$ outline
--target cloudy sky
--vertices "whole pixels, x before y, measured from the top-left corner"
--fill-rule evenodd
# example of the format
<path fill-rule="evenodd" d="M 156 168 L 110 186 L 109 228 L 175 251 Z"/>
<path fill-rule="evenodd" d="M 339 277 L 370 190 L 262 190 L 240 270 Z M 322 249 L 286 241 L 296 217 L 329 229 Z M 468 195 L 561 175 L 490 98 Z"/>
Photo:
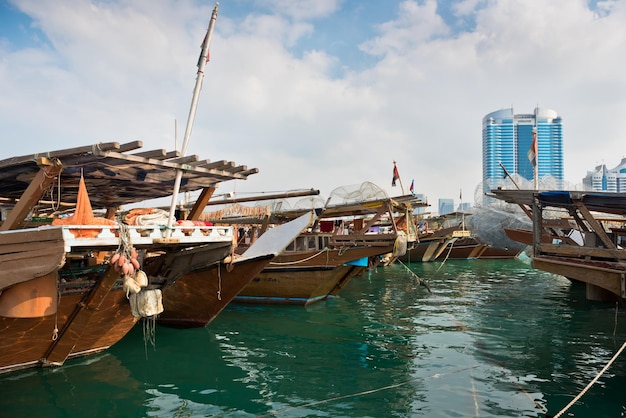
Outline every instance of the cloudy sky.
<path fill-rule="evenodd" d="M 576 185 L 598 163 L 613 168 L 626 156 L 626 0 L 222 0 L 219 9 L 195 124 L 187 152 L 211 160 L 229 160 L 261 170 L 246 181 L 223 182 L 218 192 L 245 195 L 308 188 L 319 189 L 324 197 L 337 187 L 370 181 L 393 195 L 401 194 L 400 186 L 391 188 L 393 161 L 397 163 L 405 193 L 414 179 L 416 192 L 425 194 L 436 209 L 438 198 L 453 198 L 458 205 L 461 189 L 464 202 L 471 201 L 482 178 L 481 120 L 488 112 L 513 107 L 516 113 L 531 113 L 536 106 L 557 110 L 564 122 L 564 167 L 566 180 Z M 201 44 L 215 3 L 196 0 L 90 0 L 65 0 L 57 3 L 37 0 L 0 0 L 0 123 L 3 158 L 102 142 L 143 140 L 145 149 L 180 147 L 189 110 Z"/>

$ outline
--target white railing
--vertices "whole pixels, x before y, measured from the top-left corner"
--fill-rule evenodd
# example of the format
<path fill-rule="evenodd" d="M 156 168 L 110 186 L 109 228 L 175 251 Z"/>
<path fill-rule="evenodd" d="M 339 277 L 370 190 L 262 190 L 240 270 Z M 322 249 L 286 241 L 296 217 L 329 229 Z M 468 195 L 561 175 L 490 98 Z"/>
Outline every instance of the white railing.
<path fill-rule="evenodd" d="M 229 226 L 175 226 L 170 228 L 160 225 L 127 226 L 131 243 L 135 246 L 150 246 L 160 244 L 194 245 L 215 242 L 231 242 L 234 238 L 234 228 Z M 59 228 L 63 230 L 63 237 L 68 252 L 74 247 L 115 246 L 119 245 L 119 228 L 115 226 L 91 225 L 63 225 L 61 226 L 46 226 L 39 228 Z M 97 235 L 93 237 L 78 237 L 73 233 L 80 230 L 96 231 Z"/>

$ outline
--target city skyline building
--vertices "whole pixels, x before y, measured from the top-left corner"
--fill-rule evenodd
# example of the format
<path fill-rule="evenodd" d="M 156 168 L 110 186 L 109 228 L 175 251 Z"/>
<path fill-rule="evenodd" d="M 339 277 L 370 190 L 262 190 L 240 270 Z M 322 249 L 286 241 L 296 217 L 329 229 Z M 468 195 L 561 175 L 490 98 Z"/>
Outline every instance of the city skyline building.
<path fill-rule="evenodd" d="M 610 170 L 603 164 L 596 166 L 593 171 L 588 171 L 586 176 L 583 179 L 583 185 L 585 190 L 615 192 L 626 193 L 626 158 L 623 158 L 618 166 Z"/>
<path fill-rule="evenodd" d="M 440 198 L 438 201 L 438 214 L 440 215 L 444 215 L 455 212 L 454 211 L 454 200 L 450 198 Z"/>
<path fill-rule="evenodd" d="M 563 124 L 562 119 L 554 110 L 537 107 L 532 113 L 520 114 L 515 114 L 513 108 L 503 109 L 487 114 L 482 121 L 483 192 L 505 185 L 505 170 L 511 175 L 516 174 L 531 182 L 535 180 L 535 166 L 531 161 L 533 156 L 530 152 L 533 142 L 533 133 L 536 132 L 536 166 L 538 179 L 548 176 L 554 177 L 560 188 L 564 180 L 563 163 Z"/>

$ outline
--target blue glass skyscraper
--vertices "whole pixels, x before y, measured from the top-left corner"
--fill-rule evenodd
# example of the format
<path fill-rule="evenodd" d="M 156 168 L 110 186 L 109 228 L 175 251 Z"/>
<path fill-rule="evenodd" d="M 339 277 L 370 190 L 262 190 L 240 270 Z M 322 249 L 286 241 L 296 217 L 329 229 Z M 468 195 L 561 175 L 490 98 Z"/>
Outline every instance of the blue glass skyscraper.
<path fill-rule="evenodd" d="M 513 108 L 496 111 L 488 114 L 482 120 L 483 164 L 483 188 L 485 192 L 504 184 L 505 173 L 501 163 L 510 174 L 517 174 L 532 182 L 534 178 L 534 168 L 528 156 L 533 140 L 533 130 L 537 131 L 537 153 L 538 175 L 539 179 L 549 175 L 555 179 L 560 187 L 564 178 L 563 169 L 563 142 L 562 119 L 555 111 L 549 109 L 535 108 L 534 113 L 526 114 L 514 114 Z"/>

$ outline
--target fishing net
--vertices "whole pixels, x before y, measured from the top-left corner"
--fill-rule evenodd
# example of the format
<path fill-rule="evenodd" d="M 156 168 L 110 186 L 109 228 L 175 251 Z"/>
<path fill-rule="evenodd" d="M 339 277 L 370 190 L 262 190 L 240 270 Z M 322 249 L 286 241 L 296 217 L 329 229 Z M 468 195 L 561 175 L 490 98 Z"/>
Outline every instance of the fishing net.
<path fill-rule="evenodd" d="M 76 206 L 74 214 L 68 217 L 55 219 L 52 223 L 52 225 L 99 225 L 112 226 L 117 225 L 115 221 L 104 218 L 95 217 L 92 208 L 85 183 L 84 178 L 81 176 L 79 183 Z M 102 229 L 76 229 L 70 231 L 74 236 L 92 238 L 97 237 L 100 233 Z"/>
<path fill-rule="evenodd" d="M 534 181 L 526 179 L 517 174 L 512 174 L 510 178 L 497 180 L 497 187 L 493 187 L 493 184 L 482 183 L 477 186 L 475 193 L 475 205 L 472 210 L 472 215 L 466 218 L 466 224 L 476 238 L 481 242 L 495 246 L 516 249 L 522 249 L 524 245 L 509 239 L 503 229 L 519 229 L 532 230 L 532 220 L 522 210 L 518 205 L 508 203 L 498 199 L 485 195 L 485 190 L 490 190 L 499 187 L 510 190 L 534 190 Z M 539 180 L 539 190 L 579 190 L 582 186 L 573 184 L 560 180 L 548 175 Z M 567 212 L 560 210 L 544 210 L 542 214 L 544 219 L 558 219 L 567 216 Z"/>
<path fill-rule="evenodd" d="M 323 208 L 325 205 L 325 200 L 319 197 L 315 196 L 310 196 L 312 197 L 307 197 L 299 200 L 293 204 L 293 209 L 312 209 Z"/>
<path fill-rule="evenodd" d="M 498 247 L 521 250 L 525 245 L 512 240 L 506 236 L 504 229 L 532 229 L 532 221 L 518 206 L 504 203 L 504 205 L 497 205 L 479 206 L 474 208 L 472 215 L 466 217 L 466 225 L 476 239 L 483 243 Z"/>
<path fill-rule="evenodd" d="M 337 205 L 354 204 L 373 200 L 384 199 L 388 199 L 388 196 L 386 192 L 378 186 L 370 182 L 365 182 L 355 185 L 349 185 L 338 187 L 331 192 L 327 203 L 328 206 Z"/>

